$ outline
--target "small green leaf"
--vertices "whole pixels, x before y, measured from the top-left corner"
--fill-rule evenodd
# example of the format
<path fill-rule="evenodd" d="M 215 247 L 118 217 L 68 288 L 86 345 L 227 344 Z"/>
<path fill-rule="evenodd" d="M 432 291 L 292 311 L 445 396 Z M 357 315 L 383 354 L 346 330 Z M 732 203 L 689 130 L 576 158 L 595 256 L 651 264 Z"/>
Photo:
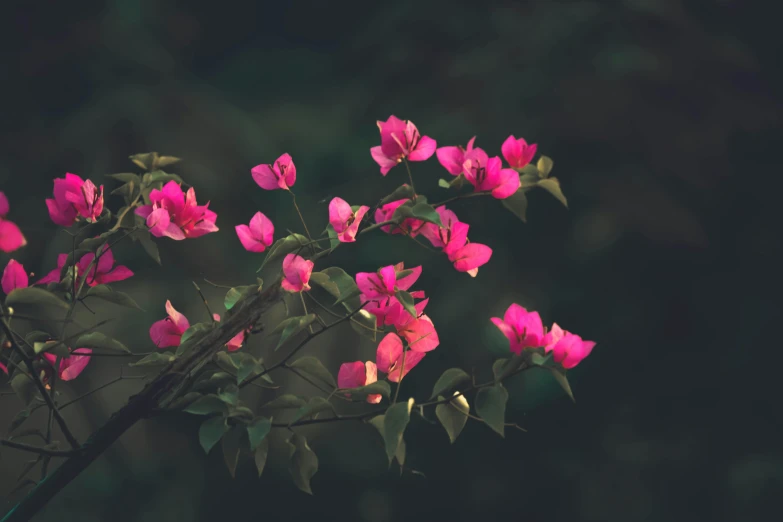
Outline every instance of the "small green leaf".
<path fill-rule="evenodd" d="M 42 331 L 34 330 L 29 332 L 25 335 L 25 339 L 26 343 L 31 344 L 38 342 L 45 342 L 52 339 L 57 336 Z"/>
<path fill-rule="evenodd" d="M 565 372 L 562 371 L 555 367 L 547 366 L 537 366 L 543 368 L 549 371 L 569 398 L 575 403 L 575 399 L 571 388 L 566 376 Z"/>
<path fill-rule="evenodd" d="M 306 237 L 299 234 L 291 234 L 275 242 L 267 251 L 267 253 L 258 271 L 262 270 L 268 263 L 274 260 L 296 251 L 300 249 L 310 241 Z"/>
<path fill-rule="evenodd" d="M 403 184 L 381 200 L 381 205 L 384 205 L 390 202 L 397 201 L 401 199 L 407 199 L 411 198 L 414 194 L 413 190 L 409 184 Z"/>
<path fill-rule="evenodd" d="M 302 419 L 312 416 L 314 416 L 323 411 L 328 410 L 334 411 L 334 406 L 326 399 L 322 397 L 312 397 L 305 406 L 303 406 L 295 413 L 294 418 L 290 421 L 289 425 L 292 425 Z"/>
<path fill-rule="evenodd" d="M 227 293 L 224 300 L 224 305 L 227 311 L 232 309 L 236 304 L 238 302 L 251 295 L 260 291 L 259 285 L 245 285 L 247 286 L 242 286 L 231 288 Z"/>
<path fill-rule="evenodd" d="M 443 372 L 443 373 L 435 383 L 430 399 L 434 398 L 434 397 L 454 388 L 464 382 L 470 381 L 470 377 L 466 372 L 459 368 L 450 368 Z"/>
<path fill-rule="evenodd" d="M 318 470 L 318 458 L 309 446 L 304 436 L 294 433 L 286 442 L 289 447 L 289 452 L 290 464 L 289 469 L 295 484 L 302 491 L 312 495 L 310 483 L 312 478 Z"/>
<path fill-rule="evenodd" d="M 443 226 L 439 215 L 435 209 L 426 202 L 426 198 L 423 196 L 419 196 L 415 202 L 411 201 L 402 205 L 396 209 L 392 215 L 392 219 L 413 218 Z"/>
<path fill-rule="evenodd" d="M 506 378 L 518 370 L 530 360 L 530 354 L 524 352 L 521 354 L 515 354 L 511 357 L 506 359 L 500 359 L 493 364 L 493 372 L 496 382 L 499 382 Z M 502 366 L 495 366 L 499 361 L 503 362 Z"/>
<path fill-rule="evenodd" d="M 387 411 L 383 422 L 384 426 L 383 436 L 385 443 L 386 453 L 390 463 L 396 454 L 406 428 L 410 419 L 410 413 L 414 404 L 414 399 L 410 398 L 405 402 L 397 403 L 389 407 Z"/>
<path fill-rule="evenodd" d="M 486 423 L 491 428 L 503 437 L 504 436 L 505 414 L 506 403 L 508 399 L 508 392 L 501 384 L 497 384 L 491 387 L 481 388 L 476 395 L 475 404 L 477 413 Z"/>
<path fill-rule="evenodd" d="M 199 428 L 199 441 L 201 446 L 207 455 L 229 429 L 229 427 L 225 418 L 221 416 L 214 416 L 204 421 Z"/>
<path fill-rule="evenodd" d="M 85 295 L 84 298 L 93 297 L 115 304 L 144 311 L 130 296 L 122 292 L 116 291 L 106 285 L 97 285 L 90 288 Z"/>
<path fill-rule="evenodd" d="M 407 312 L 413 317 L 417 317 L 418 314 L 415 308 L 413 296 L 408 292 L 402 290 L 398 290 L 395 292 L 395 296 L 400 303 Z"/>
<path fill-rule="evenodd" d="M 88 348 L 102 350 L 106 350 L 112 352 L 132 354 L 132 352 L 122 343 L 99 332 L 92 332 L 79 336 L 76 340 L 71 343 L 75 350 L 78 348 Z"/>
<path fill-rule="evenodd" d="M 124 183 L 128 183 L 132 182 L 136 184 L 137 186 L 141 184 L 141 178 L 138 174 L 132 173 L 120 173 L 116 174 L 110 174 L 105 176 L 115 179 Z"/>
<path fill-rule="evenodd" d="M 177 163 L 181 161 L 181 159 L 173 156 L 159 156 L 154 163 L 153 167 L 162 167 Z"/>
<path fill-rule="evenodd" d="M 158 247 L 148 230 L 139 229 L 131 236 L 135 239 L 138 240 L 145 251 L 158 265 L 162 264 Z"/>
<path fill-rule="evenodd" d="M 436 416 L 446 431 L 452 444 L 454 443 L 468 421 L 469 405 L 464 395 L 458 395 L 447 403 L 441 404 L 436 407 Z M 439 396 L 437 400 L 443 400 L 443 396 Z"/>
<path fill-rule="evenodd" d="M 213 394 L 208 395 L 204 395 L 195 401 L 183 410 L 184 412 L 199 415 L 211 415 L 217 413 L 224 415 L 229 411 L 225 401 Z"/>
<path fill-rule="evenodd" d="M 509 210 L 520 219 L 526 223 L 527 196 L 526 198 L 523 188 L 518 190 L 510 196 L 502 200 L 503 206 Z"/>
<path fill-rule="evenodd" d="M 70 355 L 70 351 L 67 346 L 60 342 L 55 340 L 42 342 L 33 342 L 33 350 L 36 355 L 48 352 L 61 357 L 67 357 Z"/>
<path fill-rule="evenodd" d="M 537 185 L 545 189 L 563 204 L 568 209 L 568 204 L 566 199 L 561 189 L 559 180 L 553 177 L 540 180 Z"/>
<path fill-rule="evenodd" d="M 59 308 L 65 310 L 69 309 L 70 305 L 51 292 L 37 287 L 27 287 L 25 288 L 17 288 L 11 291 L 7 296 L 5 302 L 6 306 L 23 308 L 26 307 L 46 307 Z"/>
<path fill-rule="evenodd" d="M 378 331 L 377 326 L 377 319 L 375 315 L 363 309 L 353 315 L 350 321 L 352 329 L 361 335 L 367 337 L 373 341 L 377 341 L 377 335 Z"/>
<path fill-rule="evenodd" d="M 339 239 L 338 235 L 335 230 L 331 224 L 329 224 L 326 229 L 326 232 L 329 238 L 330 242 L 330 249 L 332 252 L 341 245 L 341 241 Z"/>
<path fill-rule="evenodd" d="M 272 427 L 272 423 L 271 420 L 264 417 L 259 417 L 246 427 L 249 439 L 250 448 L 253 452 L 258 448 L 270 432 Z"/>
<path fill-rule="evenodd" d="M 284 394 L 263 405 L 262 408 L 275 409 L 297 409 L 306 405 L 306 401 L 302 398 L 291 394 Z"/>
<path fill-rule="evenodd" d="M 438 182 L 438 186 L 442 188 L 449 189 L 451 186 L 450 182 L 446 180 L 441 178 Z"/>
<path fill-rule="evenodd" d="M 111 230 L 101 234 L 96 237 L 83 239 L 77 248 L 85 250 L 95 253 L 103 248 L 102 252 L 105 252 L 105 248 L 107 246 L 109 238 L 119 231 L 117 230 Z"/>
<path fill-rule="evenodd" d="M 129 158 L 133 163 L 142 168 L 146 170 L 150 170 L 154 162 L 158 157 L 158 152 L 150 152 L 148 153 L 139 153 L 129 156 Z"/>
<path fill-rule="evenodd" d="M 357 308 L 361 303 L 359 300 L 360 293 L 354 279 L 342 269 L 338 267 L 329 267 L 319 272 L 314 272 L 311 276 L 311 281 L 325 289 L 330 294 L 338 300 L 335 304 L 346 302 L 353 309 Z"/>
<path fill-rule="evenodd" d="M 235 377 L 227 372 L 221 371 L 215 371 L 212 373 L 206 372 L 202 374 L 192 386 L 192 391 L 200 391 L 205 393 L 216 392 L 235 382 Z"/>
<path fill-rule="evenodd" d="M 224 461 L 232 478 L 235 478 L 241 444 L 246 433 L 242 426 L 235 425 L 226 433 L 222 439 L 222 448 L 224 457 Z"/>
<path fill-rule="evenodd" d="M 316 320 L 316 314 L 308 314 L 304 316 L 297 316 L 286 319 L 279 324 L 271 333 L 273 334 L 281 332 L 281 336 L 274 350 L 278 350 L 288 339 L 293 337 L 304 330 Z"/>
<path fill-rule="evenodd" d="M 10 381 L 11 387 L 22 402 L 26 407 L 30 405 L 36 397 L 40 395 L 37 387 L 28 375 L 20 372 L 15 375 Z"/>
<path fill-rule="evenodd" d="M 539 159 L 537 163 L 537 168 L 542 178 L 547 178 L 549 175 L 553 167 L 553 161 L 551 158 L 542 155 Z"/>
<path fill-rule="evenodd" d="M 492 367 L 493 374 L 496 382 L 502 372 L 505 365 L 510 358 L 500 358 L 495 360 Z"/>
<path fill-rule="evenodd" d="M 254 460 L 258 473 L 259 478 L 262 475 L 267 459 L 269 448 L 269 438 L 264 438 L 254 451 Z"/>
<path fill-rule="evenodd" d="M 289 365 L 291 367 L 315 377 L 319 379 L 333 388 L 337 388 L 337 384 L 333 376 L 316 357 L 310 356 L 309 356 L 298 359 Z"/>
<path fill-rule="evenodd" d="M 168 352 L 162 352 L 160 353 L 153 353 L 146 356 L 136 362 L 128 364 L 132 367 L 147 367 L 164 366 L 175 360 L 175 356 Z"/>
<path fill-rule="evenodd" d="M 391 391 L 389 383 L 385 381 L 376 381 L 376 382 L 360 387 L 354 388 L 342 389 L 341 392 L 346 393 L 350 396 L 351 399 L 358 400 L 362 400 L 366 399 L 368 395 L 377 395 L 379 394 L 388 399 Z"/>
<path fill-rule="evenodd" d="M 233 406 L 236 406 L 239 398 L 239 390 L 237 385 L 233 383 L 229 383 L 226 387 L 219 390 L 218 393 L 218 397 L 224 402 Z"/>

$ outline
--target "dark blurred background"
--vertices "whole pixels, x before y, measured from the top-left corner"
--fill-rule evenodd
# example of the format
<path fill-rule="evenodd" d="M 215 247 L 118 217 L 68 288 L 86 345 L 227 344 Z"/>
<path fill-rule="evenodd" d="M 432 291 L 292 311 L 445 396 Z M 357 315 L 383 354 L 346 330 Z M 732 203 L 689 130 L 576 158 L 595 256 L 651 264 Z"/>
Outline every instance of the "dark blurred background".
<path fill-rule="evenodd" d="M 282 232 L 300 227 L 286 195 L 259 190 L 250 177 L 250 167 L 290 152 L 298 168 L 296 191 L 313 230 L 326 224 L 326 199 L 338 195 L 354 204 L 371 204 L 405 180 L 400 166 L 383 179 L 368 150 L 380 142 L 375 122 L 392 114 L 410 119 L 442 145 L 464 144 L 472 135 L 492 155 L 509 134 L 525 137 L 553 159 L 571 210 L 543 191 L 529 193 L 528 224 L 521 223 L 495 201 L 465 200 L 452 207 L 471 226 L 471 239 L 494 247 L 493 259 L 475 280 L 454 271 L 445 260 L 400 238 L 378 235 L 337 251 L 329 260 L 353 273 L 400 261 L 425 266 L 418 286 L 432 297 L 428 310 L 443 342 L 407 380 L 403 391 L 425 399 L 439 373 L 452 366 L 487 368 L 508 346 L 488 320 L 514 302 L 539 310 L 544 317 L 599 343 L 592 355 L 569 375 L 578 402 L 574 406 L 545 375 L 512 382 L 508 414 L 529 432 L 509 431 L 503 441 L 485 426 L 471 422 L 453 447 L 440 427 L 415 420 L 407 433 L 409 466 L 427 476 L 386 470 L 381 440 L 370 426 L 341 423 L 304 431 L 321 461 L 310 498 L 292 486 L 277 438 L 271 463 L 260 480 L 248 461 L 231 481 L 218 448 L 206 458 L 197 443 L 197 420 L 185 416 L 140 423 L 51 503 L 38 519 L 93 521 L 332 520 L 383 522 L 395 520 L 664 521 L 778 520 L 783 471 L 779 391 L 775 385 L 781 346 L 773 331 L 782 315 L 772 271 L 781 267 L 779 194 L 770 183 L 780 171 L 779 144 L 783 139 L 779 23 L 766 2 L 661 0 L 456 2 L 367 2 L 343 8 L 329 2 L 190 2 L 170 0 L 117 0 L 108 2 L 6 2 L 2 17 L 2 117 L 0 121 L 0 183 L 30 244 L 14 256 L 39 275 L 48 272 L 71 241 L 49 221 L 43 200 L 66 170 L 116 187 L 104 174 L 133 171 L 128 154 L 154 150 L 186 159 L 170 169 L 182 175 L 217 212 L 221 233 L 183 242 L 160 240 L 162 270 L 134 244 L 117 246 L 116 257 L 138 274 L 115 287 L 132 294 L 146 310 L 106 330 L 140 351 L 149 351 L 148 325 L 163 317 L 166 298 L 195 322 L 207 319 L 189 280 L 235 285 L 251 283 L 262 256 L 243 251 L 232 229 L 262 209 Z M 98 426 L 141 384 L 125 380 L 89 398 L 68 412 L 81 439 Z M 342 361 L 373 358 L 374 345 L 346 329 L 311 348 L 334 372 Z M 75 397 L 119 375 L 119 362 L 105 359 L 96 360 L 64 393 Z M 24 459 L 6 449 L 0 462 L 0 513 L 19 498 L 10 491 Z M 418 188 L 437 200 L 448 196 L 436 183 L 446 173 L 434 160 L 413 166 Z M 0 396 L 3 426 L 18 409 L 17 398 Z M 312 393 L 312 387 L 280 377 L 297 392 Z M 217 304 L 223 291 L 201 286 Z"/>

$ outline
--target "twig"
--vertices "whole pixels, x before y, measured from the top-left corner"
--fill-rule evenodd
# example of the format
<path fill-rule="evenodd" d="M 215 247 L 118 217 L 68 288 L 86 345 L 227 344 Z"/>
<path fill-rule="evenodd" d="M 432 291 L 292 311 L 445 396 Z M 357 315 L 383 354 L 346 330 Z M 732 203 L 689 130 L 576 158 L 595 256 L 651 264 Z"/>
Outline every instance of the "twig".
<path fill-rule="evenodd" d="M 0 445 L 20 450 L 34 453 L 48 457 L 71 457 L 79 454 L 80 450 L 52 450 L 31 445 L 15 442 L 8 440 L 0 440 Z"/>

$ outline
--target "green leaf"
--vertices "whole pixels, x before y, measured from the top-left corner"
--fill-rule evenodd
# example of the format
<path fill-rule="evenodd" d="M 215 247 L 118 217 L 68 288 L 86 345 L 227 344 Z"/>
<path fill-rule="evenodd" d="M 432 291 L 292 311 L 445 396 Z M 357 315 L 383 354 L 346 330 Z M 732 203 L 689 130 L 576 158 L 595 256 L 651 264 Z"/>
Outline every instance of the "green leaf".
<path fill-rule="evenodd" d="M 430 399 L 434 398 L 434 397 L 454 388 L 464 382 L 470 381 L 470 377 L 466 372 L 459 368 L 450 368 L 443 372 L 443 373 L 435 383 Z"/>
<path fill-rule="evenodd" d="M 319 379 L 333 388 L 337 388 L 337 384 L 333 376 L 316 357 L 310 356 L 309 356 L 298 359 L 289 365 L 291 367 L 315 377 Z"/>
<path fill-rule="evenodd" d="M 361 335 L 369 338 L 374 341 L 376 341 L 378 332 L 377 325 L 377 319 L 375 315 L 363 309 L 351 317 L 350 321 L 352 329 Z"/>
<path fill-rule="evenodd" d="M 118 232 L 118 230 L 110 230 L 99 235 L 96 237 L 83 239 L 78 246 L 78 250 L 79 249 L 87 250 L 94 253 L 98 252 L 101 248 L 107 245 L 109 241 L 108 240 L 111 236 Z"/>
<path fill-rule="evenodd" d="M 83 298 L 94 297 L 115 304 L 144 311 L 128 294 L 114 290 L 110 287 L 106 285 L 97 285 L 88 289 L 88 290 Z"/>
<path fill-rule="evenodd" d="M 228 418 L 235 419 L 245 425 L 249 422 L 254 418 L 254 412 L 248 407 L 243 404 L 242 401 L 237 401 L 237 405 L 229 408 Z"/>
<path fill-rule="evenodd" d="M 159 156 L 154 163 L 154 167 L 162 167 L 170 165 L 181 161 L 181 159 L 173 156 Z"/>
<path fill-rule="evenodd" d="M 384 205 L 390 202 L 397 201 L 401 199 L 407 199 L 412 198 L 414 194 L 413 190 L 409 184 L 403 184 L 381 200 L 381 205 Z"/>
<path fill-rule="evenodd" d="M 180 344 L 177 348 L 175 353 L 178 358 L 189 350 L 200 338 L 213 329 L 214 325 L 211 321 L 210 323 L 197 323 L 189 327 L 182 335 L 180 340 Z"/>
<path fill-rule="evenodd" d="M 57 356 L 66 357 L 70 356 L 70 351 L 67 346 L 60 342 L 55 340 L 42 342 L 33 342 L 33 350 L 36 355 L 48 352 Z"/>
<path fill-rule="evenodd" d="M 436 407 L 436 416 L 446 431 L 452 444 L 454 443 L 468 421 L 469 405 L 464 395 L 458 395 L 447 403 L 441 404 Z M 443 400 L 443 396 L 439 396 L 437 400 Z"/>
<path fill-rule="evenodd" d="M 218 393 L 218 397 L 224 402 L 233 406 L 236 406 L 239 398 L 239 390 L 237 385 L 233 383 L 229 383 L 226 387 L 219 390 Z"/>
<path fill-rule="evenodd" d="M 338 267 L 329 267 L 319 272 L 314 272 L 311 276 L 311 281 L 325 289 L 330 294 L 337 299 L 336 304 L 345 302 L 353 309 L 357 308 L 361 303 L 359 299 L 360 292 L 353 278 L 342 269 Z"/>
<path fill-rule="evenodd" d="M 414 318 L 418 316 L 417 312 L 414 305 L 414 299 L 412 295 L 408 292 L 402 290 L 398 290 L 395 292 L 395 296 L 406 311 Z"/>
<path fill-rule="evenodd" d="M 211 392 L 216 392 L 235 382 L 235 377 L 225 371 L 216 371 L 212 373 L 207 372 L 201 375 L 192 387 L 192 391 Z"/>
<path fill-rule="evenodd" d="M 5 302 L 6 306 L 23 308 L 26 307 L 44 307 L 59 308 L 65 310 L 69 309 L 69 304 L 64 301 L 53 293 L 38 287 L 28 287 L 24 288 L 18 288 L 11 291 L 7 296 Z"/>
<path fill-rule="evenodd" d="M 506 403 L 508 399 L 508 392 L 501 384 L 497 384 L 491 387 L 481 388 L 476 395 L 475 404 L 477 413 L 487 424 L 491 428 L 504 438 L 505 413 Z"/>
<path fill-rule="evenodd" d="M 257 358 L 246 352 L 236 352 L 230 353 L 222 351 L 217 353 L 217 362 L 218 366 L 227 371 L 236 372 L 236 379 L 238 385 L 245 381 L 251 374 L 256 374 L 263 371 L 262 360 Z"/>
<path fill-rule="evenodd" d="M 227 293 L 224 300 L 224 305 L 227 311 L 232 309 L 236 304 L 238 302 L 251 295 L 260 291 L 259 285 L 245 285 L 247 286 L 242 286 L 231 288 Z"/>
<path fill-rule="evenodd" d="M 506 364 L 509 358 L 500 358 L 495 360 L 492 367 L 493 374 L 496 382 L 498 378 Z"/>
<path fill-rule="evenodd" d="M 129 158 L 133 163 L 142 168 L 146 170 L 150 170 L 154 162 L 158 157 L 158 152 L 150 152 L 148 153 L 139 153 L 129 156 Z"/>
<path fill-rule="evenodd" d="M 396 454 L 406 428 L 410 419 L 410 413 L 414 404 L 414 399 L 410 398 L 405 402 L 397 403 L 389 407 L 387 411 L 383 422 L 384 426 L 383 436 L 385 443 L 386 453 L 390 463 Z"/>
<path fill-rule="evenodd" d="M 22 402 L 27 407 L 34 401 L 36 397 L 40 396 L 38 388 L 28 375 L 23 373 L 19 372 L 10 380 L 11 387 Z"/>
<path fill-rule="evenodd" d="M 224 415 L 228 412 L 228 408 L 226 402 L 216 395 L 210 394 L 202 396 L 187 407 L 182 411 L 197 415 L 211 415 L 217 413 Z"/>
<path fill-rule="evenodd" d="M 547 366 L 537 366 L 543 368 L 549 371 L 563 390 L 575 404 L 575 399 L 571 388 L 566 375 L 564 372 L 555 367 Z"/>
<path fill-rule="evenodd" d="M 506 378 L 522 367 L 522 366 L 528 362 L 530 357 L 528 353 L 523 352 L 523 354 L 515 354 L 508 358 L 500 359 L 493 364 L 493 372 L 496 382 L 499 382 Z M 498 364 L 502 361 L 502 365 Z"/>
<path fill-rule="evenodd" d="M 136 362 L 128 364 L 132 367 L 145 367 L 164 366 L 175 360 L 175 356 L 169 352 L 162 352 L 160 353 L 153 353 L 146 356 Z"/>
<path fill-rule="evenodd" d="M 275 409 L 297 409 L 306 405 L 306 401 L 301 397 L 291 394 L 284 394 L 263 405 L 262 408 Z"/>
<path fill-rule="evenodd" d="M 568 204 L 566 199 L 561 189 L 559 181 L 558 179 L 553 177 L 540 180 L 537 185 L 545 189 L 563 204 L 568 209 Z"/>
<path fill-rule="evenodd" d="M 259 478 L 262 475 L 267 459 L 269 448 L 269 438 L 264 438 L 262 442 L 258 445 L 254 451 L 254 460 L 258 473 Z"/>
<path fill-rule="evenodd" d="M 549 175 L 553 167 L 553 161 L 551 158 L 542 155 L 539 159 L 537 163 L 537 168 L 542 178 L 547 178 Z"/>
<path fill-rule="evenodd" d="M 246 427 L 249 439 L 250 448 L 253 452 L 258 448 L 270 432 L 272 427 L 272 422 L 270 419 L 263 417 L 259 417 Z"/>
<path fill-rule="evenodd" d="M 318 458 L 309 446 L 304 436 L 294 433 L 286 442 L 289 447 L 289 452 L 290 464 L 289 469 L 295 484 L 302 491 L 312 495 L 310 483 L 312 478 L 318 470 Z"/>
<path fill-rule="evenodd" d="M 379 394 L 388 399 L 391 391 L 389 383 L 386 381 L 376 381 L 376 382 L 360 387 L 343 389 L 340 391 L 348 394 L 352 400 L 362 400 L 366 399 L 368 395 L 377 395 Z"/>
<path fill-rule="evenodd" d="M 312 397 L 307 404 L 303 406 L 295 413 L 294 418 L 290 421 L 289 425 L 292 425 L 300 420 L 310 416 L 314 416 L 323 411 L 328 410 L 334 411 L 334 406 L 326 399 L 322 397 Z"/>
<path fill-rule="evenodd" d="M 175 174 L 167 173 L 161 170 L 155 170 L 144 175 L 143 179 L 147 186 L 154 186 L 159 188 L 170 181 L 174 181 L 177 183 L 182 184 L 183 182 L 182 178 Z"/>
<path fill-rule="evenodd" d="M 20 427 L 29 417 L 31 413 L 29 410 L 25 409 L 18 412 L 14 417 L 9 425 L 8 430 L 7 430 L 9 434 Z"/>
<path fill-rule="evenodd" d="M 289 339 L 308 328 L 316 319 L 316 314 L 308 314 L 304 316 L 297 316 L 286 319 L 279 324 L 270 334 L 281 332 L 280 338 L 275 348 L 277 350 Z"/>
<path fill-rule="evenodd" d="M 330 242 L 330 249 L 332 252 L 341 245 L 341 241 L 339 240 L 338 235 L 335 230 L 331 224 L 329 224 L 326 229 L 326 232 L 329 238 Z"/>
<path fill-rule="evenodd" d="M 438 186 L 442 188 L 449 189 L 451 186 L 450 182 L 442 178 L 438 180 Z"/>
<path fill-rule="evenodd" d="M 31 344 L 38 342 L 45 342 L 51 340 L 57 336 L 42 331 L 34 330 L 27 333 L 24 338 L 25 338 L 26 343 Z"/>
<path fill-rule="evenodd" d="M 413 218 L 436 224 L 441 227 L 443 226 L 439 215 L 433 207 L 426 202 L 426 198 L 420 195 L 415 203 L 411 202 L 404 204 L 397 208 L 393 214 L 391 219 L 401 218 Z"/>
<path fill-rule="evenodd" d="M 124 183 L 134 182 L 138 187 L 141 183 L 141 178 L 138 174 L 132 173 L 120 173 L 116 174 L 110 174 L 105 176 L 115 179 Z"/>
<path fill-rule="evenodd" d="M 503 199 L 502 202 L 503 206 L 509 210 L 520 219 L 526 223 L 527 196 L 526 198 L 523 188 L 519 190 L 507 198 Z"/>
<path fill-rule="evenodd" d="M 204 421 L 199 428 L 199 441 L 201 446 L 207 455 L 229 429 L 229 427 L 225 418 L 221 416 L 214 416 Z"/>
<path fill-rule="evenodd" d="M 89 348 L 114 352 L 131 354 L 132 352 L 122 343 L 99 332 L 92 332 L 79 336 L 76 340 L 71 343 L 74 348 Z"/>
<path fill-rule="evenodd" d="M 246 433 L 243 427 L 235 425 L 228 431 L 222 439 L 222 448 L 225 462 L 232 478 L 235 478 L 241 444 Z"/>
<path fill-rule="evenodd" d="M 297 251 L 307 244 L 309 241 L 306 237 L 300 234 L 292 234 L 278 240 L 269 248 L 265 257 L 258 271 L 262 270 L 268 263 L 274 260 L 293 252 Z"/>
<path fill-rule="evenodd" d="M 131 236 L 135 239 L 138 240 L 145 251 L 158 265 L 162 264 L 158 247 L 148 230 L 139 229 Z"/>

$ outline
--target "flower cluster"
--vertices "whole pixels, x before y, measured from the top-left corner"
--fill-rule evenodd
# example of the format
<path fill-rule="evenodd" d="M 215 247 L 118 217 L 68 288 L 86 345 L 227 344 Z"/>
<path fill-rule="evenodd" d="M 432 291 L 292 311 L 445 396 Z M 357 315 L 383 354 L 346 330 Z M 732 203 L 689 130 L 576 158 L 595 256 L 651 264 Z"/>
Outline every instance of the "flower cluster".
<path fill-rule="evenodd" d="M 183 240 L 187 238 L 195 238 L 219 230 L 215 224 L 217 216 L 215 212 L 208 209 L 209 203 L 202 205 L 197 205 L 195 191 L 193 187 L 184 192 L 179 184 L 172 180 L 167 183 L 161 190 L 153 189 L 149 195 L 150 204 L 141 206 L 136 209 L 135 213 L 144 218 L 151 234 L 156 237 L 168 237 L 175 240 Z"/>
<path fill-rule="evenodd" d="M 66 173 L 64 178 L 54 179 L 54 199 L 45 199 L 50 217 L 55 224 L 68 227 L 75 223 L 79 217 L 83 218 L 88 222 L 95 222 L 102 213 L 104 204 L 103 185 L 96 187 L 91 180 L 83 180 L 80 176 L 70 173 Z"/>

